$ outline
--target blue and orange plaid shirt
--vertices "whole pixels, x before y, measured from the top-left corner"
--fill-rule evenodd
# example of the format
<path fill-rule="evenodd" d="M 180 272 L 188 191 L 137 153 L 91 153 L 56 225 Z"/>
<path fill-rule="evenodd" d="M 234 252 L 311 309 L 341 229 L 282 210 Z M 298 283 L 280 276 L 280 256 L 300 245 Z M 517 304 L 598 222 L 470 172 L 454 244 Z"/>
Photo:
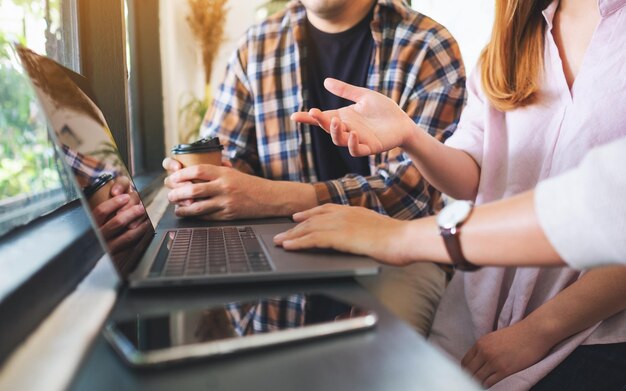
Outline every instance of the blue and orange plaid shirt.
<path fill-rule="evenodd" d="M 241 336 L 260 333 L 277 330 L 285 329 L 296 328 L 305 324 L 305 308 L 307 300 L 305 295 L 297 294 L 293 294 L 286 298 L 279 297 L 275 298 L 262 299 L 250 306 L 242 305 L 242 303 L 230 303 L 226 305 L 227 314 L 236 335 Z"/>
<path fill-rule="evenodd" d="M 64 158 L 68 166 L 72 169 L 81 188 L 85 188 L 94 182 L 101 174 L 110 174 L 114 176 L 118 174 L 115 170 L 108 166 L 103 162 L 93 157 L 78 152 L 65 145 L 62 145 L 63 158 Z"/>
<path fill-rule="evenodd" d="M 307 89 L 302 76 L 307 74 L 307 50 L 305 46 L 306 10 L 299 1 L 291 1 L 285 10 L 250 28 L 242 39 L 236 52 L 230 59 L 224 80 L 201 126 L 201 134 L 206 137 L 218 136 L 225 147 L 224 152 L 237 169 L 270 179 L 313 183 L 320 204 L 329 202 L 366 207 L 400 219 L 410 219 L 435 213 L 441 206 L 441 195 L 426 182 L 405 153 L 398 149 L 369 157 L 371 176 L 349 175 L 336 180 L 318 182 L 314 165 L 310 127 L 290 120 L 291 113 L 309 110 Z M 379 0 L 375 8 L 371 28 L 374 41 L 374 50 L 368 72 L 366 87 L 384 94 L 392 99 L 421 127 L 442 142 L 452 134 L 465 101 L 465 74 L 458 45 L 448 31 L 431 19 L 411 9 L 404 3 L 392 0 Z"/>

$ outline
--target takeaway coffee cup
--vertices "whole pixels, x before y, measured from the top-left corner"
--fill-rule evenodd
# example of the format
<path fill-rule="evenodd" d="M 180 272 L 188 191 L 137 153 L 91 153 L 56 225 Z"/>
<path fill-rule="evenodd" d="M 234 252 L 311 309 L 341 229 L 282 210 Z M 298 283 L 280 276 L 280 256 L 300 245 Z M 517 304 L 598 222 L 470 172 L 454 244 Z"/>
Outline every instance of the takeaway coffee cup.
<path fill-rule="evenodd" d="M 174 146 L 171 150 L 174 159 L 180 162 L 183 167 L 188 167 L 200 164 L 204 164 L 221 165 L 223 147 L 220 143 L 219 138 L 215 137 L 210 139 L 202 139 L 190 144 L 181 144 Z"/>
<path fill-rule="evenodd" d="M 103 202 L 111 198 L 110 192 L 112 187 L 114 183 L 114 175 L 107 173 L 99 175 L 93 183 L 88 186 L 83 190 L 91 209 L 93 209 Z"/>

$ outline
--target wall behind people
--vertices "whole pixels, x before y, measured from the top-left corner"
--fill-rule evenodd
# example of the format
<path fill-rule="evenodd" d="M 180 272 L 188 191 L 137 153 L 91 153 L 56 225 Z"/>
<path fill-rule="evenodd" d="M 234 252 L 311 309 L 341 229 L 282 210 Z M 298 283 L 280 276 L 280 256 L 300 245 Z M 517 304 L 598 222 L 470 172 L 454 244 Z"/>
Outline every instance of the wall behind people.
<path fill-rule="evenodd" d="M 422 13 L 429 16 L 447 28 L 456 39 L 459 44 L 465 64 L 468 76 L 474 68 L 476 64 L 480 53 L 488 41 L 490 35 L 494 14 L 494 8 L 495 2 L 491 0 L 412 0 L 412 7 Z"/>
<path fill-rule="evenodd" d="M 187 0 L 160 0 L 160 14 L 161 56 L 163 75 L 164 112 L 166 147 L 168 151 L 173 145 L 178 143 L 178 116 L 181 99 L 190 92 L 199 97 L 204 95 L 204 81 L 203 70 L 199 45 L 195 40 L 186 19 L 189 12 L 189 6 Z M 250 25 L 256 22 L 256 8 L 267 0 L 229 0 L 227 4 L 228 12 L 225 30 L 225 37 L 213 66 L 211 88 L 214 94 L 223 76 L 228 58 L 235 49 L 238 40 Z"/>
<path fill-rule="evenodd" d="M 188 92 L 200 97 L 204 94 L 204 80 L 202 64 L 199 49 L 186 20 L 189 10 L 187 0 L 160 0 L 160 23 L 164 100 L 165 141 L 167 150 L 173 145 L 178 143 L 178 116 L 181 100 Z M 493 20 L 494 4 L 493 0 L 413 0 L 411 7 L 431 17 L 448 28 L 459 43 L 468 73 L 473 69 L 480 53 L 488 39 Z M 263 15 L 256 9 L 267 0 L 231 0 L 226 4 L 229 9 L 225 29 L 225 39 L 214 62 L 211 84 L 211 91 L 215 93 L 223 76 L 228 58 L 235 49 L 238 40 L 249 26 L 258 21 Z"/>

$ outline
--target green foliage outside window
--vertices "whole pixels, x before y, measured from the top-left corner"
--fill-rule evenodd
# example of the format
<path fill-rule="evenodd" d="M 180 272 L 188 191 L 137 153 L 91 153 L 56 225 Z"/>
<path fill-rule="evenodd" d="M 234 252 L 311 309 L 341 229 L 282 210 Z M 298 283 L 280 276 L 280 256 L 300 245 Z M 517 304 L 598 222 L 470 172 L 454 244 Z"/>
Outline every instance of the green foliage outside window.
<path fill-rule="evenodd" d="M 55 161 L 56 157 L 47 133 L 46 122 L 39 111 L 33 91 L 14 54 L 10 41 L 17 40 L 28 47 L 31 39 L 45 39 L 45 52 L 53 58 L 58 58 L 62 47 L 60 19 L 61 0 L 0 0 L 0 7 L 3 7 L 3 13 L 17 11 L 17 15 L 2 15 L 3 26 L 0 32 L 0 204 L 7 206 L 8 199 L 15 197 L 22 198 L 61 186 L 60 180 Z M 43 19 L 44 25 L 36 24 Z"/>
<path fill-rule="evenodd" d="M 27 78 L 16 68 L 15 59 L 11 54 L 11 49 L 3 34 L 0 31 L 0 128 L 1 132 L 0 143 L 0 200 L 19 195 L 39 192 L 59 185 L 59 178 L 54 161 L 55 157 L 49 141 L 44 121 L 37 117 L 33 109 L 35 100 Z"/>

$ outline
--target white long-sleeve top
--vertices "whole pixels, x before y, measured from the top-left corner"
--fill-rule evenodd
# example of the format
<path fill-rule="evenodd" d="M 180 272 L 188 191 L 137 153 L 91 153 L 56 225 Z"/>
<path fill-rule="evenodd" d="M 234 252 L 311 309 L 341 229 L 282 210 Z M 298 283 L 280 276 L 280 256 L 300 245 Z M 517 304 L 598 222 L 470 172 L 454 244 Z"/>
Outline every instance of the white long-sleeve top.
<path fill-rule="evenodd" d="M 586 50 L 585 57 L 571 88 L 565 79 L 560 53 L 552 34 L 552 23 L 560 2 L 555 0 L 542 12 L 546 22 L 542 76 L 537 103 L 504 112 L 499 111 L 491 105 L 483 92 L 479 72 L 468 79 L 468 100 L 455 133 L 446 141 L 446 145 L 468 152 L 480 167 L 480 180 L 475 201 L 477 205 L 495 201 L 534 189 L 540 182 L 563 174 L 579 166 L 588 152 L 594 148 L 626 137 L 626 39 L 626 0 L 597 0 L 601 19 Z M 486 267 L 472 273 L 456 272 L 449 284 L 437 310 L 429 339 L 460 361 L 471 347 L 483 336 L 516 324 L 581 278 L 585 272 L 571 267 L 542 268 Z M 493 386 L 491 390 L 527 390 L 560 364 L 578 345 L 605 344 L 626 342 L 626 310 L 575 334 L 558 345 L 545 357 L 531 366 L 509 376 Z M 567 203 L 572 196 L 564 192 L 555 202 Z M 585 192 L 600 192 L 592 187 L 586 186 Z M 593 214 L 585 204 L 585 213 Z"/>
<path fill-rule="evenodd" d="M 613 263 L 626 264 L 626 137 L 590 151 L 578 167 L 562 175 L 545 180 L 537 186 L 535 194 L 535 205 L 540 224 L 548 239 L 564 261 L 573 267 L 581 269 Z"/>

